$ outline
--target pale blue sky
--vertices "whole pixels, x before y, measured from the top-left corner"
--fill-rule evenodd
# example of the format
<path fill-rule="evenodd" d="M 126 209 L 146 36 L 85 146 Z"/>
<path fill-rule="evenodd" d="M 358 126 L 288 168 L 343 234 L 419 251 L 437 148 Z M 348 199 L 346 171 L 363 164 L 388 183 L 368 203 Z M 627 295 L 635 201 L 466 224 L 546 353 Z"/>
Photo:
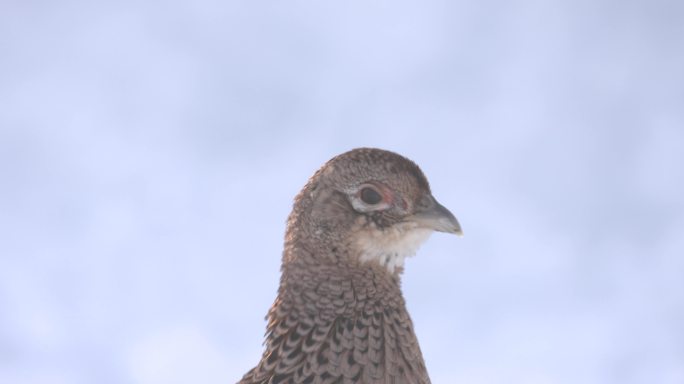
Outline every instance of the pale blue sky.
<path fill-rule="evenodd" d="M 403 287 L 433 383 L 674 384 L 684 380 L 684 5 L 675 1 L 543 1 L 250 1 L 93 2 L 77 1 L 3 1 L 0 14 L 0 383 L 100 383 L 233 383 L 259 360 L 266 313 L 277 289 L 284 223 L 293 197 L 309 176 L 329 157 L 357 146 L 375 146 L 399 152 L 417 162 L 430 179 L 435 196 L 455 213 L 465 229 L 464 239 L 437 233 L 406 265 Z"/>

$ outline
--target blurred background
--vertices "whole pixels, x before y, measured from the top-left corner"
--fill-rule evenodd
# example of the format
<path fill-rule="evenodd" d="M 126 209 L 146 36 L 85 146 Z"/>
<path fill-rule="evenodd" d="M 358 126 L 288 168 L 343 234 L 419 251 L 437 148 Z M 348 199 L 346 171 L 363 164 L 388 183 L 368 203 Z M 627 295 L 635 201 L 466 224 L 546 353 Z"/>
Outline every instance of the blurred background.
<path fill-rule="evenodd" d="M 121 1 L 117 2 L 2 0 L 0 16 L 0 383 L 65 383 L 233 383 L 260 359 L 265 315 L 276 294 L 285 221 L 293 197 L 324 160 L 356 146 L 374 146 L 396 151 L 418 162 L 430 180 L 435 196 L 455 213 L 465 229 L 464 239 L 436 233 L 407 265 L 402 284 L 433 383 L 684 383 L 684 3 L 675 1 L 286 1 Z"/>

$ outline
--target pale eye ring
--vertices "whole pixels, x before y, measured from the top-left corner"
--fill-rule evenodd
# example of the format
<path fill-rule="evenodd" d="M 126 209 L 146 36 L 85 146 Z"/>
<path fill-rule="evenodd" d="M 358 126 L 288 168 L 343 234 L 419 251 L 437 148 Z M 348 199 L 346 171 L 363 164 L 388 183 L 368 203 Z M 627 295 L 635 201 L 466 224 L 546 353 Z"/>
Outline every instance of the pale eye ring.
<path fill-rule="evenodd" d="M 383 199 L 382 195 L 374 188 L 369 186 L 365 186 L 367 187 L 362 188 L 359 194 L 361 200 L 366 204 L 371 205 L 375 205 L 380 203 Z"/>

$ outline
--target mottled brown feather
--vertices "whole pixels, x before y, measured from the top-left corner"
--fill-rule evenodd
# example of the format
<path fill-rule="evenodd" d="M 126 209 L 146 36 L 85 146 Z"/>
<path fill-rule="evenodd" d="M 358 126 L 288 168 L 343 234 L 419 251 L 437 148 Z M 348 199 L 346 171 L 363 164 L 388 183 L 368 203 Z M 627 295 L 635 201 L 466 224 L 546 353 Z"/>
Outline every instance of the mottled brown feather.
<path fill-rule="evenodd" d="M 358 250 L 353 246 L 355 237 L 362 231 L 374 230 L 379 231 L 400 221 L 423 195 L 430 194 L 429 184 L 421 171 L 413 162 L 391 152 L 375 149 L 361 148 L 346 153 L 332 159 L 316 172 L 296 198 L 293 210 L 288 220 L 280 285 L 277 298 L 269 311 L 265 349 L 260 362 L 241 379 L 240 384 L 287 383 L 371 383 L 418 384 L 430 382 L 410 317 L 407 312 L 400 287 L 401 268 L 393 272 L 378 263 L 362 262 Z M 371 215 L 358 212 L 350 204 L 348 191 L 369 180 L 389 187 L 408 204 L 407 212 L 397 211 L 375 212 Z"/>

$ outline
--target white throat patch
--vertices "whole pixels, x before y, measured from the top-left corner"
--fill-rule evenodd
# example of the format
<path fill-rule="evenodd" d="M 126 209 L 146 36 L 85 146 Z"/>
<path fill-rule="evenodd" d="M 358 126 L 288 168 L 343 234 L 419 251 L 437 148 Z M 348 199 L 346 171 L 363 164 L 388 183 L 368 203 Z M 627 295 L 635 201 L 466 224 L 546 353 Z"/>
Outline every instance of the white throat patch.
<path fill-rule="evenodd" d="M 407 223 L 402 225 L 395 225 L 384 230 L 367 228 L 361 231 L 356 234 L 356 244 L 360 252 L 360 260 L 363 262 L 377 262 L 381 265 L 386 267 L 390 273 L 393 273 L 397 267 L 403 267 L 405 258 L 414 255 L 421 244 L 425 242 L 433 231 L 430 229 L 418 227 Z"/>

